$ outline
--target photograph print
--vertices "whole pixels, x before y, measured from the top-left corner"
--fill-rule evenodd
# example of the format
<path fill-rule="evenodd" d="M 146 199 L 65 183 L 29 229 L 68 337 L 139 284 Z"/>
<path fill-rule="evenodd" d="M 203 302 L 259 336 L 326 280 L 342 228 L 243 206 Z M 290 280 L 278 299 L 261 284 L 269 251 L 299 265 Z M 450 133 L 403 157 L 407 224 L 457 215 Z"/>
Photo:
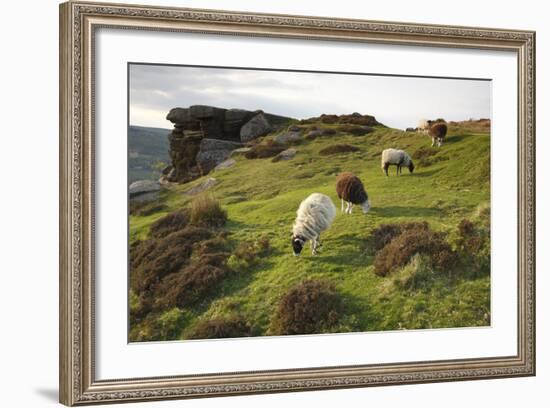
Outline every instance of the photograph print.
<path fill-rule="evenodd" d="M 128 68 L 128 284 L 129 342 L 188 340 L 243 337 L 482 327 L 491 325 L 491 165 L 491 81 L 486 79 L 417 77 L 374 74 L 129 63 Z"/>

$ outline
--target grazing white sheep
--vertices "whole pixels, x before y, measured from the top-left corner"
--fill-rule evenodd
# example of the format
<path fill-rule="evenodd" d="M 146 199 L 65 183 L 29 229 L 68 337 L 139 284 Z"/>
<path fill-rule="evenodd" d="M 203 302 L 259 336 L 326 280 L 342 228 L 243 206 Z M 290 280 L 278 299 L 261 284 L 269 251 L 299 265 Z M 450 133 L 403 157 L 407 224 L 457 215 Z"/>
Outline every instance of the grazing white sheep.
<path fill-rule="evenodd" d="M 417 130 L 417 132 L 426 133 L 428 133 L 428 131 L 430 127 L 430 121 L 429 121 L 425 119 L 421 119 L 418 123 Z"/>
<path fill-rule="evenodd" d="M 391 149 L 386 149 L 382 152 L 381 161 L 381 166 L 387 177 L 388 175 L 388 169 L 390 165 L 397 165 L 397 176 L 402 172 L 402 167 L 405 166 L 409 168 L 410 173 L 412 173 L 414 169 L 414 165 L 412 160 L 408 153 L 402 150 L 390 148 Z"/>
<path fill-rule="evenodd" d="M 312 255 L 317 255 L 317 249 L 320 245 L 320 234 L 331 226 L 336 214 L 336 208 L 330 198 L 324 194 L 314 193 L 302 201 L 297 211 L 297 216 L 293 228 L 292 244 L 294 255 L 299 256 L 306 241 L 311 240 L 312 250 Z"/>
<path fill-rule="evenodd" d="M 338 196 L 341 200 L 341 211 L 351 215 L 353 205 L 355 204 L 360 205 L 364 213 L 368 212 L 370 208 L 370 204 L 367 193 L 361 180 L 353 174 L 349 172 L 344 172 L 339 174 L 336 181 L 336 191 Z M 348 203 L 344 212 L 344 202 Z"/>

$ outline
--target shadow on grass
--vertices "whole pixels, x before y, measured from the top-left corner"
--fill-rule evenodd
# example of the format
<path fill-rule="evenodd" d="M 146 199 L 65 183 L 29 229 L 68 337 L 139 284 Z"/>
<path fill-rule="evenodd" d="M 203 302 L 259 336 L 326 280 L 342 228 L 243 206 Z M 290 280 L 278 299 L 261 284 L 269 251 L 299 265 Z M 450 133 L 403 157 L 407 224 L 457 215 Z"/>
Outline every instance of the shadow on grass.
<path fill-rule="evenodd" d="M 387 207 L 373 208 L 371 210 L 372 214 L 382 217 L 435 217 L 444 215 L 444 211 L 440 208 L 422 207 L 389 206 L 385 206 Z"/>
<path fill-rule="evenodd" d="M 419 172 L 414 173 L 410 176 L 414 177 L 417 177 L 422 178 L 429 177 L 433 176 L 441 171 L 441 169 L 436 169 L 438 170 L 434 170 Z"/>
<path fill-rule="evenodd" d="M 454 135 L 452 136 L 447 136 L 445 139 L 444 144 L 447 143 L 456 143 L 461 141 L 470 135 Z"/>
<path fill-rule="evenodd" d="M 316 261 L 319 271 L 323 271 L 323 264 L 329 264 L 339 266 L 344 271 L 348 268 L 364 267 L 369 266 L 372 262 L 372 258 L 365 253 L 365 240 L 366 239 L 349 234 L 345 234 L 337 237 L 332 237 L 328 240 L 323 242 L 324 247 L 321 250 L 318 256 L 313 258 L 312 261 Z M 339 247 L 336 254 L 331 249 L 331 242 L 334 245 L 339 242 L 345 242 L 347 245 Z"/>

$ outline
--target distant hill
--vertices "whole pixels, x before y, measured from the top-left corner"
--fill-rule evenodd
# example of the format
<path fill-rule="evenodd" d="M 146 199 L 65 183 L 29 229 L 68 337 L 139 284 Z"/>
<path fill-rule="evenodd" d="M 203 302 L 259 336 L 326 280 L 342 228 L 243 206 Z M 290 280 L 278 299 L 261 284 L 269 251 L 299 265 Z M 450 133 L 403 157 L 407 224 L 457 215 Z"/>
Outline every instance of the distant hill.
<path fill-rule="evenodd" d="M 158 179 L 163 166 L 169 165 L 169 146 L 167 137 L 171 130 L 166 129 L 136 126 L 130 126 L 128 130 L 128 162 L 129 182 L 145 179 Z"/>

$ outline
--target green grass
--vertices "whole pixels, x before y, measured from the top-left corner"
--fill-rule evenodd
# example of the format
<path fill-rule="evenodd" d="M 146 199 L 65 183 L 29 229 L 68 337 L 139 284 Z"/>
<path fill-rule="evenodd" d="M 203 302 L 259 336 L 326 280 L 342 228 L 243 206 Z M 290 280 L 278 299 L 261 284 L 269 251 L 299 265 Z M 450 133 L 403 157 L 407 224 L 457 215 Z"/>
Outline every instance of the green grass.
<path fill-rule="evenodd" d="M 216 296 L 185 312 L 180 338 L 185 338 L 199 321 L 238 314 L 243 316 L 252 324 L 256 335 L 269 334 L 269 323 L 278 301 L 291 286 L 306 279 L 323 279 L 333 282 L 344 298 L 347 312 L 337 331 L 359 331 L 478 326 L 487 325 L 490 314 L 490 276 L 477 279 L 436 279 L 429 287 L 415 290 L 401 289 L 394 284 L 395 277 L 377 277 L 373 271 L 373 257 L 364 247 L 372 230 L 382 223 L 398 223 L 412 221 L 427 221 L 432 229 L 452 233 L 462 218 L 471 218 L 480 204 L 487 204 L 490 199 L 489 171 L 490 138 L 488 133 L 471 133 L 463 128 L 451 132 L 446 142 L 427 167 L 417 164 L 413 175 L 405 168 L 401 176 L 395 177 L 395 167 L 390 167 L 390 177 L 385 177 L 380 167 L 380 152 L 389 147 L 406 149 L 412 155 L 418 148 L 430 146 L 431 140 L 425 135 L 407 133 L 382 127 L 365 136 L 353 136 L 340 133 L 295 145 L 299 152 L 293 160 L 272 163 L 270 158 L 249 160 L 239 156 L 233 168 L 208 174 L 219 181 L 210 191 L 221 202 L 228 215 L 227 229 L 231 232 L 230 239 L 233 243 L 256 240 L 263 236 L 269 237 L 272 251 L 256 265 L 227 279 Z M 314 191 L 331 196 L 338 209 L 338 214 L 331 228 L 322 235 L 323 247 L 318 257 L 310 256 L 309 243 L 299 259 L 292 255 L 290 236 L 296 210 L 301 201 Z M 335 176 L 342 171 L 350 171 L 360 177 L 366 187 L 371 203 L 371 211 L 365 215 L 357 206 L 352 215 L 341 215 L 335 188 Z M 202 178 L 190 183 L 174 187 L 161 198 L 168 210 L 145 217 L 130 216 L 130 241 L 146 238 L 151 224 L 168 212 L 189 206 L 191 198 L 182 193 L 203 180 Z M 319 151 L 334 144 L 348 144 L 360 147 L 360 151 L 326 156 L 319 155 Z"/>

